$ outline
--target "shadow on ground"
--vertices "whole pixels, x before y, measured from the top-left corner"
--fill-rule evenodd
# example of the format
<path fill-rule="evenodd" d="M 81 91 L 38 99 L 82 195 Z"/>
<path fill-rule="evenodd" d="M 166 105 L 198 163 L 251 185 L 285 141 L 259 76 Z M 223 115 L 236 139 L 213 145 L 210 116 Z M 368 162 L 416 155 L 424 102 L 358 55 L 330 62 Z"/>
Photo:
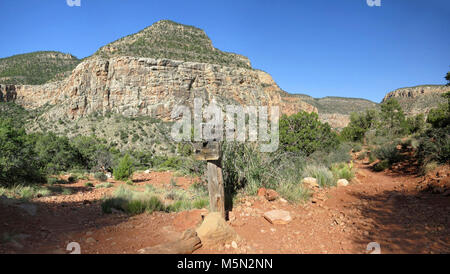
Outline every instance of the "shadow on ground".
<path fill-rule="evenodd" d="M 370 242 L 376 242 L 380 244 L 382 253 L 450 253 L 450 199 L 441 195 L 409 192 L 387 191 L 379 195 L 351 194 L 362 201 L 357 207 L 357 213 L 365 218 L 359 218 L 361 221 L 354 224 L 357 229 L 365 232 L 352 239 L 357 246 L 365 246 Z"/>
<path fill-rule="evenodd" d="M 126 222 L 130 218 L 123 214 L 103 214 L 101 208 L 101 200 L 86 200 L 78 202 L 60 202 L 56 203 L 18 200 L 2 197 L 0 204 L 0 253 L 52 253 L 58 249 L 61 253 L 61 243 L 74 241 L 73 236 L 74 234 Z M 49 250 L 49 247 L 54 247 L 55 250 Z"/>

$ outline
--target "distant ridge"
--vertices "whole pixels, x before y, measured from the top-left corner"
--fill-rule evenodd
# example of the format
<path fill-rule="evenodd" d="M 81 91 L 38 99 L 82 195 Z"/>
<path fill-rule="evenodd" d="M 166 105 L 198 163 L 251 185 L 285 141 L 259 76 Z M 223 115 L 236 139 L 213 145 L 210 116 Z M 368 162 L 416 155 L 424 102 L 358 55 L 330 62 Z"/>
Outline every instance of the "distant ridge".
<path fill-rule="evenodd" d="M 34 85 L 43 84 L 49 81 L 61 79 L 69 75 L 72 70 L 82 61 L 70 54 L 54 51 L 38 51 L 29 53 L 15 55 L 0 59 L 0 84 L 27 84 Z"/>
<path fill-rule="evenodd" d="M 161 20 L 142 30 L 134 34 L 126 36 L 104 46 L 99 49 L 93 56 L 96 57 L 109 58 L 121 56 L 142 57 L 159 59 L 164 58 L 175 60 L 194 62 L 215 64 L 236 67 L 251 68 L 250 60 L 247 57 L 233 53 L 224 52 L 217 49 L 213 46 L 212 42 L 205 32 L 197 27 L 181 24 L 168 20 Z"/>
<path fill-rule="evenodd" d="M 367 99 L 359 98 L 342 97 L 334 96 L 328 96 L 321 98 L 314 98 L 308 95 L 304 94 L 294 94 L 292 95 L 298 97 L 305 102 L 314 106 L 317 108 L 319 113 L 328 114 L 339 114 L 348 115 L 354 112 L 363 112 L 368 109 L 378 108 L 378 104 Z"/>
<path fill-rule="evenodd" d="M 426 114 L 433 108 L 437 107 L 440 103 L 444 103 L 447 101 L 441 95 L 446 92 L 450 92 L 450 86 L 440 85 L 417 85 L 419 86 L 400 88 L 388 93 L 384 98 L 383 101 L 384 102 L 392 98 L 396 99 L 400 104 L 407 115 L 416 115 L 422 113 Z"/>

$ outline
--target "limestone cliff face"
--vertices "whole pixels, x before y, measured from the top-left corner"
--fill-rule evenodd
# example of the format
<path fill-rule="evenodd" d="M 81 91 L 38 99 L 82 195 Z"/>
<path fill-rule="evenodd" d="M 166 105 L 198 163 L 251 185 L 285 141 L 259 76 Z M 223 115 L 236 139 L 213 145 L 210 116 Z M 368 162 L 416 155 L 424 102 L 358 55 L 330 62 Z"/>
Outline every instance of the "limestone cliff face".
<path fill-rule="evenodd" d="M 296 98 L 281 90 L 273 80 L 269 74 L 257 70 L 235 67 L 161 59 L 126 57 L 115 57 L 107 60 L 100 58 L 91 58 L 81 63 L 75 68 L 70 76 L 62 81 L 41 85 L 12 85 L 0 87 L 0 101 L 13 101 L 27 108 L 34 109 L 49 104 L 54 106 L 43 115 L 51 119 L 67 118 L 76 119 L 94 113 L 104 114 L 108 112 L 119 113 L 129 116 L 135 116 L 144 115 L 169 120 L 174 106 L 178 104 L 192 106 L 194 98 L 202 98 L 206 104 L 214 99 L 219 105 L 237 104 L 251 106 L 265 105 L 270 106 L 280 106 L 282 113 L 291 114 L 302 110 L 310 112 L 317 112 L 316 108 Z"/>
<path fill-rule="evenodd" d="M 389 93 L 384 97 L 383 102 L 387 101 L 389 99 L 393 98 L 397 100 L 400 104 L 407 115 L 415 115 L 423 113 L 425 114 L 429 112 L 433 108 L 437 107 L 441 103 L 445 103 L 446 101 L 441 95 L 446 92 L 450 92 L 450 86 L 438 85 L 425 85 L 421 86 L 411 87 L 398 89 Z"/>
<path fill-rule="evenodd" d="M 423 85 L 425 86 L 421 86 L 402 88 L 398 89 L 389 93 L 384 97 L 383 102 L 391 98 L 417 98 L 417 97 L 426 95 L 444 93 L 450 91 L 450 86 L 438 85 Z"/>

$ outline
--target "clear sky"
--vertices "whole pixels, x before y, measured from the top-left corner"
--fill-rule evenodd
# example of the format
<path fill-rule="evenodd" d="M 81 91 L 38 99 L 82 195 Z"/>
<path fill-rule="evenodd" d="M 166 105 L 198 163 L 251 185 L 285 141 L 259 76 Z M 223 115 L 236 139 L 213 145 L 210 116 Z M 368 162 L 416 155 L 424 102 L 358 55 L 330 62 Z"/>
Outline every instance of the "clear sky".
<path fill-rule="evenodd" d="M 402 87 L 424 84 L 444 84 L 446 72 L 450 70 L 450 0 L 381 0 L 381 7 L 369 7 L 365 0 L 294 0 L 290 1 L 276 0 L 206 0 L 202 1 L 188 0 L 81 0 L 81 7 L 69 7 L 65 0 L 0 0 L 0 57 L 40 50 L 54 50 L 70 53 L 80 58 L 93 54 L 98 48 L 123 36 L 135 33 L 161 19 L 167 19 L 202 28 L 212 40 L 215 47 L 225 51 L 235 52 L 249 57 L 254 67 L 270 73 L 281 88 L 291 93 L 304 93 L 315 97 L 338 96 L 364 98 L 379 102 L 387 92 Z"/>

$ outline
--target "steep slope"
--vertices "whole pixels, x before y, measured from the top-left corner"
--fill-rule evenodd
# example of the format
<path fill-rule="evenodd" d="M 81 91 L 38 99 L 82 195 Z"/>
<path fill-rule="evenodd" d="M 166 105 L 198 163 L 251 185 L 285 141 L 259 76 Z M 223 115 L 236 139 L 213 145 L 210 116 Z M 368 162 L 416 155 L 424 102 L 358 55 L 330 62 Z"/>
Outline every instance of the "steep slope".
<path fill-rule="evenodd" d="M 108 60 L 92 58 L 81 63 L 73 71 L 70 77 L 61 81 L 48 83 L 44 85 L 0 85 L 0 101 L 14 102 L 37 114 L 37 117 L 30 121 L 28 128 L 31 132 L 50 131 L 69 136 L 94 134 L 115 144 L 121 149 L 136 148 L 162 152 L 175 149 L 172 141 L 166 139 L 170 136 L 166 125 L 158 120 L 170 122 L 172 109 L 177 105 L 192 107 L 194 98 L 202 98 L 205 105 L 214 100 L 222 107 L 229 104 L 252 106 L 266 105 L 271 106 L 280 106 L 281 112 L 291 114 L 304 110 L 309 112 L 317 111 L 314 107 L 282 91 L 268 74 L 257 70 L 198 63 L 159 59 L 128 57 L 116 57 Z"/>
<path fill-rule="evenodd" d="M 422 113 L 427 113 L 433 108 L 437 107 L 441 103 L 445 103 L 446 101 L 441 95 L 446 92 L 450 92 L 450 86 L 438 85 L 420 85 L 420 86 L 401 88 L 396 90 L 389 93 L 384 97 L 383 102 L 391 98 L 396 99 L 400 104 L 407 115 L 416 115 Z"/>
<path fill-rule="evenodd" d="M 30 53 L 22 54 L 0 59 L 0 84 L 27 84 L 32 85 L 43 84 L 51 80 L 61 79 L 69 74 L 81 61 L 72 55 L 53 51 L 40 51 Z"/>
<path fill-rule="evenodd" d="M 228 67 L 203 63 L 184 62 L 166 59 L 137 58 L 133 57 L 117 57 L 106 60 L 93 58 L 85 61 L 76 67 L 69 78 L 61 81 L 38 86 L 23 85 L 19 86 L 0 86 L 0 92 L 7 101 L 13 101 L 29 109 L 35 109 L 49 104 L 55 106 L 44 114 L 50 119 L 77 119 L 94 113 L 103 114 L 110 112 L 123 114 L 127 116 L 139 116 L 143 115 L 166 120 L 171 120 L 171 112 L 175 105 L 184 105 L 192 107 L 194 98 L 202 98 L 205 104 L 214 100 L 221 106 L 229 104 L 253 106 L 264 105 L 270 106 L 275 105 L 280 106 L 283 113 L 291 114 L 303 110 L 310 112 L 317 111 L 314 107 L 282 91 L 268 74 L 258 70 Z"/>
<path fill-rule="evenodd" d="M 163 58 L 176 60 L 215 64 L 234 67 L 251 68 L 250 62 L 248 58 L 237 54 L 224 52 L 214 48 L 210 39 L 203 30 L 195 27 L 181 24 L 168 20 L 161 20 L 139 32 L 122 38 L 116 41 L 106 45 L 99 49 L 93 56 L 108 59 L 114 57 L 123 56 L 144 57 L 158 59 Z"/>

